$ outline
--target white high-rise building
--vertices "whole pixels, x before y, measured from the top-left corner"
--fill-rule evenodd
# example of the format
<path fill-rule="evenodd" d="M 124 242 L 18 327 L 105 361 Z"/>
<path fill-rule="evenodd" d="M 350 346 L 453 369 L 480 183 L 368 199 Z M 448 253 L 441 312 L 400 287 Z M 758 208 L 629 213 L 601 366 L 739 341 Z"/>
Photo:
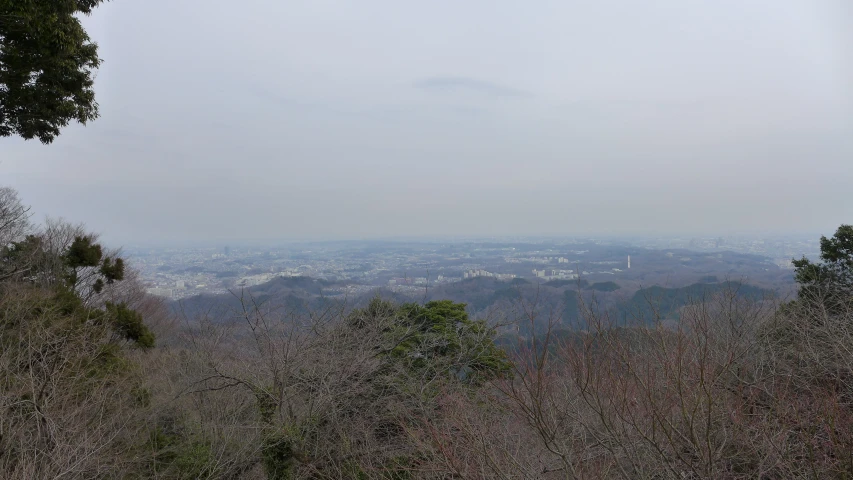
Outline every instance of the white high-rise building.
<path fill-rule="evenodd" d="M 630 269 L 631 267 L 631 260 L 630 255 L 628 255 L 627 268 Z"/>

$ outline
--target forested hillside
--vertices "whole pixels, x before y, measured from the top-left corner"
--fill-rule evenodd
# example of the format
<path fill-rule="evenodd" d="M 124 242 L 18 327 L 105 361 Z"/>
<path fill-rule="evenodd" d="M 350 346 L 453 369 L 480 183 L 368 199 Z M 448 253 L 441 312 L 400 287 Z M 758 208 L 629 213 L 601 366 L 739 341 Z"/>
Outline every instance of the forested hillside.
<path fill-rule="evenodd" d="M 149 295 L 129 260 L 82 224 L 34 216 L 15 188 L 0 187 L 0 480 L 853 479 L 853 226 L 844 224 L 820 240 L 820 257 L 792 259 L 796 296 L 772 289 L 788 260 L 731 253 L 686 257 L 687 250 L 607 247 L 596 278 L 575 278 L 563 256 L 531 247 L 517 256 L 515 243 L 488 250 L 514 269 L 505 273 L 482 271 L 477 247 L 464 254 L 447 245 L 429 254 L 451 258 L 448 265 L 465 278 L 426 289 L 431 261 L 416 262 L 422 297 L 378 290 L 366 296 L 346 298 L 343 284 L 295 275 L 218 296 L 197 296 L 174 303 Z M 835 51 L 810 50 L 834 36 L 821 30 L 783 25 L 784 42 L 763 37 L 774 19 L 810 17 L 773 6 L 735 13 L 623 4 L 581 14 L 512 3 L 470 5 L 411 2 L 406 16 L 392 8 L 330 7 L 324 2 L 124 2 L 133 14 L 132 23 L 109 25 L 110 35 L 140 34 L 122 43 L 123 64 L 132 66 L 133 88 L 109 88 L 114 102 L 106 141 L 86 143 L 87 136 L 53 147 L 78 162 L 54 172 L 59 162 L 21 167 L 37 160 L 32 149 L 10 171 L 20 180 L 63 178 L 37 185 L 47 198 L 59 187 L 86 193 L 89 202 L 56 194 L 92 216 L 109 206 L 115 214 L 100 225 L 149 234 L 138 222 L 180 214 L 172 233 L 182 239 L 188 226 L 250 231 L 253 217 L 264 226 L 255 233 L 281 232 L 293 224 L 321 228 L 300 235 L 343 232 L 357 237 L 389 224 L 405 235 L 475 226 L 491 234 L 512 225 L 519 232 L 546 230 L 569 219 L 598 226 L 601 211 L 652 231 L 656 224 L 707 230 L 714 225 L 770 225 L 760 212 L 772 210 L 786 229 L 796 215 L 833 215 L 849 198 L 829 198 L 846 187 L 843 161 L 827 177 L 816 157 L 848 159 L 843 63 L 831 64 Z M 58 139 L 71 122 L 86 124 L 100 116 L 94 86 L 100 51 L 83 27 L 85 19 L 103 0 L 0 0 L 0 138 L 17 137 L 46 145 Z M 802 81 L 781 68 L 801 57 L 816 81 L 799 108 L 787 87 Z M 765 191 L 753 190 L 754 178 L 725 185 L 728 169 L 740 175 L 753 154 L 760 176 L 772 178 Z M 524 82 L 532 91 L 447 71 L 485 68 Z M 223 261 L 227 268 L 205 272 L 236 276 L 274 272 Z M 513 277 L 534 267 L 557 266 L 542 284 Z M 793 164 L 785 150 L 808 153 L 809 167 L 775 178 Z M 692 95 L 685 88 L 717 77 L 726 86 Z M 747 263 L 765 273 L 750 284 L 736 270 Z M 715 47 L 736 58 L 727 76 Z M 677 262 L 680 284 L 670 285 L 666 262 Z M 149 171 L 127 159 L 137 155 L 162 169 Z M 750 69 L 767 58 L 783 62 L 763 72 Z M 635 26 L 655 34 L 652 43 L 630 33 Z M 371 77 L 361 54 L 380 57 Z M 373 265 L 350 263 L 336 270 L 350 274 Z M 453 60 L 427 68 L 436 51 Z M 548 75 L 548 68 L 568 57 L 566 70 Z M 479 48 L 469 51 L 460 39 L 473 35 Z M 263 157 L 255 178 L 248 157 Z M 793 34 L 813 30 L 822 33 L 805 41 Z M 600 2 L 572 2 L 579 12 Z M 201 159 L 195 166 L 183 160 L 187 151 Z M 834 157 L 832 131 L 843 138 Z M 263 37 L 263 29 L 295 36 Z M 631 255 L 648 267 L 631 270 Z M 818 132 L 814 145 L 798 134 Z M 134 181 L 112 182 L 118 171 Z M 803 172 L 821 173 L 813 185 Z M 126 156 L 109 153 L 119 142 Z"/>
<path fill-rule="evenodd" d="M 251 287 L 233 289 L 230 293 L 218 295 L 198 295 L 169 303 L 174 311 L 183 315 L 239 309 L 241 302 L 250 297 L 253 303 L 272 310 L 302 314 L 332 308 L 346 310 L 363 306 L 376 296 L 402 303 L 413 301 L 422 302 L 448 299 L 465 305 L 468 313 L 474 317 L 489 318 L 518 314 L 519 305 L 534 303 L 560 313 L 557 322 L 561 327 L 582 328 L 581 303 L 594 304 L 621 325 L 650 324 L 677 320 L 683 308 L 727 291 L 734 295 L 755 301 L 772 300 L 779 296 L 776 291 L 737 281 L 728 280 L 720 281 L 715 277 L 706 277 L 703 282 L 678 287 L 652 286 L 641 288 L 623 287 L 612 281 L 589 284 L 585 279 L 573 280 L 557 280 L 538 283 L 520 278 L 504 281 L 486 277 L 478 277 L 430 288 L 424 286 L 419 295 L 404 295 L 385 288 L 376 287 L 373 291 L 360 295 L 341 295 L 329 296 L 329 292 L 347 291 L 345 284 L 303 277 L 279 277 L 267 283 Z M 543 321 L 537 323 L 537 331 L 542 331 L 548 325 Z M 228 315 L 223 313 L 221 321 L 227 321 Z"/>
<path fill-rule="evenodd" d="M 833 239 L 824 239 L 822 263 L 797 261 L 800 298 L 785 303 L 757 287 L 714 280 L 681 288 L 649 287 L 636 292 L 623 304 L 602 304 L 595 297 L 618 292 L 584 283 L 537 285 L 522 281 L 489 284 L 487 294 L 480 279 L 464 282 L 445 292 L 452 299 L 402 303 L 377 298 L 355 305 L 296 300 L 329 286 L 309 278 L 285 279 L 234 295 L 220 304 L 203 303 L 176 311 L 146 294 L 118 251 L 110 251 L 82 227 L 57 220 L 34 226 L 13 189 L 2 190 L 2 282 L 0 286 L 0 471 L 4 478 L 723 478 L 835 478 L 853 474 L 850 400 L 853 396 L 850 317 L 851 226 L 841 226 Z M 490 314 L 473 317 L 454 295 L 479 297 Z"/>

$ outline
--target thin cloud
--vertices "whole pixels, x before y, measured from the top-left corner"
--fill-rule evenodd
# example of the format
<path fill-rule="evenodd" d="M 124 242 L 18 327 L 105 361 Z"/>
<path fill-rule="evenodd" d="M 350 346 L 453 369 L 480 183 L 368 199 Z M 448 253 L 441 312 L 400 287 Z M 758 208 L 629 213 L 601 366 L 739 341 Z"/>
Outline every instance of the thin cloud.
<path fill-rule="evenodd" d="M 428 91 L 455 91 L 472 92 L 494 96 L 503 97 L 527 97 L 531 96 L 530 92 L 499 84 L 467 77 L 449 76 L 435 76 L 416 81 L 413 85 L 417 88 Z"/>

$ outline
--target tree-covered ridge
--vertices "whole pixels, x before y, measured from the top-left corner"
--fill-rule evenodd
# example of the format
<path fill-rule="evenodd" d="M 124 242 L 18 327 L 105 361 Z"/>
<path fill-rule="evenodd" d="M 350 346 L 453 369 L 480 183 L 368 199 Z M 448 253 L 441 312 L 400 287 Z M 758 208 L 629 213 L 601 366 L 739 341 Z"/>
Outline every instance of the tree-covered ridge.
<path fill-rule="evenodd" d="M 355 309 L 336 301 L 278 308 L 272 297 L 302 289 L 323 290 L 311 279 L 296 279 L 234 293 L 224 308 L 184 311 L 178 328 L 162 305 L 141 293 L 132 268 L 81 227 L 55 220 L 38 227 L 19 220 L 27 211 L 11 193 L 0 207 L 3 243 L 0 267 L 0 474 L 4 478 L 270 478 L 274 479 L 391 478 L 842 478 L 853 475 L 849 454 L 853 451 L 853 364 L 850 360 L 850 311 L 839 308 L 846 300 L 844 236 L 823 242 L 827 253 L 820 265 L 799 267 L 835 272 L 832 276 L 800 277 L 803 297 L 783 305 L 760 287 L 710 278 L 681 288 L 645 287 L 618 303 L 597 304 L 599 296 L 617 297 L 625 290 L 605 291 L 586 285 L 466 282 L 456 287 L 499 305 L 489 318 L 472 316 L 464 303 L 447 299 L 402 303 L 376 297 Z M 827 279 L 832 296 L 807 297 L 816 280 Z M 563 300 L 555 305 L 541 302 L 544 291 Z"/>
<path fill-rule="evenodd" d="M 621 287 L 617 283 L 610 281 L 605 282 L 600 282 L 594 283 L 588 288 L 595 291 L 606 292 L 612 292 L 620 289 Z"/>
<path fill-rule="evenodd" d="M 756 286 L 747 284 L 737 281 L 727 281 L 718 283 L 698 283 L 682 287 L 673 287 L 651 286 L 637 291 L 628 302 L 619 308 L 620 317 L 627 321 L 638 321 L 653 322 L 658 320 L 677 319 L 682 308 L 692 305 L 699 304 L 722 293 L 727 292 L 750 301 L 756 301 L 773 298 L 774 293 Z"/>
<path fill-rule="evenodd" d="M 28 212 L 11 193 L 1 211 L 6 242 L 0 249 L 0 420 L 0 472 L 4 478 L 51 478 L 64 475 L 74 478 L 315 478 L 319 470 L 328 478 L 373 477 L 378 471 L 406 476 L 424 460 L 409 431 L 424 429 L 449 390 L 473 394 L 511 371 L 509 357 L 495 345 L 495 327 L 469 317 L 463 304 L 446 301 L 400 304 L 375 298 L 365 308 L 345 310 L 329 303 L 325 311 L 298 309 L 271 311 L 249 292 L 236 298 L 239 309 L 221 310 L 227 318 L 215 320 L 195 313 L 181 333 L 162 337 L 156 345 L 152 323 L 169 316 L 161 304 L 142 293 L 132 270 L 116 251 L 109 250 L 80 226 L 52 220 L 41 226 L 16 221 Z M 295 279 L 287 285 L 316 286 L 310 279 Z M 226 401 L 215 407 L 202 403 Z"/>

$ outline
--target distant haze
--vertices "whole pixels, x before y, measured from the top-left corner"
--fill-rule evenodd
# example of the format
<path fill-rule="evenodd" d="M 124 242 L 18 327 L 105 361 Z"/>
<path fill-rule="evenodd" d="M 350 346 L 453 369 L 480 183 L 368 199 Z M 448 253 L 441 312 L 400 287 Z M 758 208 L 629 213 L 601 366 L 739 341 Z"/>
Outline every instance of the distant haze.
<path fill-rule="evenodd" d="M 850 0 L 566 1 L 431 1 L 115 0 L 98 8 L 85 22 L 105 61 L 96 80 L 102 118 L 86 127 L 70 126 L 52 146 L 12 139 L 0 139 L 0 182 L 17 188 L 39 217 L 49 214 L 84 222 L 113 243 L 437 235 L 695 233 L 818 231 L 829 234 L 842 222 L 853 223 L 853 4 Z"/>

